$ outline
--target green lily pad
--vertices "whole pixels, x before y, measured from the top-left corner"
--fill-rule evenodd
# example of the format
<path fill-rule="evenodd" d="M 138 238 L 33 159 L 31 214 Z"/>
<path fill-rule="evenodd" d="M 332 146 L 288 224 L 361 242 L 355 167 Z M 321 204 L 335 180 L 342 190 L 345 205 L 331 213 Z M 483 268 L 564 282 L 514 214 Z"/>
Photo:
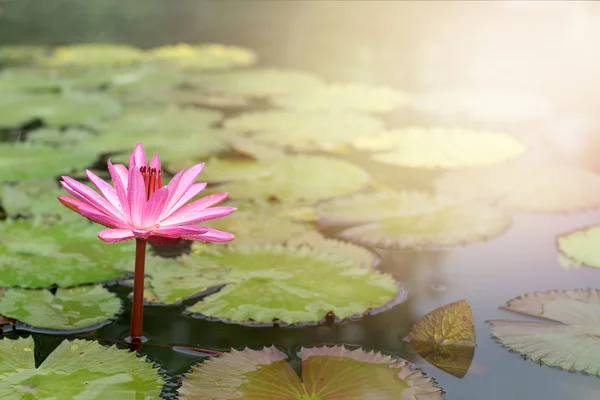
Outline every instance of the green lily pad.
<path fill-rule="evenodd" d="M 574 266 L 578 267 L 584 265 L 592 267 L 600 268 L 600 251 L 598 251 L 597 244 L 600 239 L 600 225 L 596 225 L 588 227 L 559 236 L 557 240 L 558 248 L 562 255 L 565 266 Z"/>
<path fill-rule="evenodd" d="M 91 164 L 95 161 L 96 155 L 87 149 L 77 148 L 56 148 L 26 143 L 5 143 L 0 145 L 0 166 L 2 173 L 0 180 L 5 182 L 38 179 L 53 178 L 76 169 L 82 168 Z"/>
<path fill-rule="evenodd" d="M 33 337 L 23 339 L 12 340 L 6 339 L 0 340 L 0 397 L 7 400 L 28 399 L 49 399 L 58 400 L 91 399 L 101 400 L 118 398 L 123 399 L 143 398 L 145 400 L 159 400 L 163 382 L 156 368 L 143 357 L 137 357 L 134 353 L 114 347 L 105 347 L 96 342 L 80 340 L 69 341 L 65 340 L 36 368 L 34 345 Z"/>
<path fill-rule="evenodd" d="M 360 150 L 378 151 L 371 155 L 372 159 L 382 163 L 404 167 L 425 168 L 450 168 L 491 165 L 504 162 L 524 154 L 525 146 L 511 136 L 505 134 L 485 131 L 479 132 L 462 129 L 428 128 L 413 127 L 401 129 L 383 134 L 355 140 L 352 145 Z"/>
<path fill-rule="evenodd" d="M 366 352 L 361 349 L 349 350 L 342 346 L 329 347 L 302 348 L 300 354 L 302 361 L 302 381 L 281 353 L 274 347 L 257 350 L 245 349 L 241 351 L 232 350 L 216 358 L 212 358 L 192 368 L 192 373 L 188 374 L 183 381 L 182 387 L 178 390 L 181 400 L 192 400 L 211 399 L 215 400 L 244 399 L 251 400 L 268 399 L 305 400 L 332 400 L 336 399 L 353 400 L 371 399 L 386 400 L 408 400 L 419 399 L 442 400 L 442 391 L 431 378 L 427 378 L 418 370 L 413 369 L 406 361 L 373 352 Z"/>
<path fill-rule="evenodd" d="M 341 319 L 356 315 L 378 311 L 404 299 L 405 293 L 391 277 L 374 270 L 361 267 L 354 261 L 306 248 L 288 248 L 278 245 L 268 246 L 239 246 L 212 248 L 201 253 L 182 257 L 175 260 L 150 259 L 148 273 L 152 277 L 149 281 L 149 287 L 162 303 L 174 303 L 208 289 L 226 284 L 219 292 L 205 296 L 203 300 L 190 307 L 188 311 L 244 324 L 281 322 L 291 324 L 303 322 L 319 322 L 328 315 L 333 314 Z"/>
<path fill-rule="evenodd" d="M 346 161 L 317 156 L 290 156 L 284 158 L 258 162 L 246 161 L 225 161 L 216 170 L 212 170 L 210 175 L 204 176 L 210 182 L 232 181 L 219 186 L 219 190 L 229 192 L 232 199 L 270 200 L 275 199 L 282 202 L 300 202 L 311 203 L 332 197 L 350 194 L 366 187 L 369 182 L 369 176 L 364 170 Z"/>
<path fill-rule="evenodd" d="M 371 117 L 337 112 L 329 113 L 307 112 L 297 112 L 270 110 L 243 114 L 225 121 L 225 127 L 236 132 L 252 134 L 252 138 L 261 143 L 304 151 L 319 150 L 326 150 L 330 151 L 342 149 L 358 138 L 384 132 L 384 126 L 383 122 Z"/>
<path fill-rule="evenodd" d="M 0 46 L 0 64 L 5 65 L 25 65 L 38 63 L 48 52 L 48 48 L 42 46 L 24 45 L 17 45 L 13 46 Z"/>
<path fill-rule="evenodd" d="M 14 319 L 36 328 L 59 330 L 82 330 L 108 321 L 120 312 L 121 302 L 117 296 L 100 286 L 83 286 L 69 289 L 57 289 L 55 296 L 48 290 L 9 289 L 0 298 L 0 314 L 6 317 Z"/>
<path fill-rule="evenodd" d="M 7 220 L 0 223 L 0 286 L 16 286 L 26 288 L 41 288 L 56 284 L 61 287 L 67 287 L 88 283 L 105 281 L 121 277 L 132 267 L 135 252 L 133 243 L 111 244 L 101 242 L 97 237 L 99 227 L 85 221 L 56 223 L 51 226 L 27 220 Z M 57 200 L 57 207 L 63 206 Z"/>
<path fill-rule="evenodd" d="M 483 240 L 503 233 L 510 225 L 510 220 L 501 210 L 476 204 L 458 203 L 447 197 L 417 192 L 401 192 L 397 193 L 384 193 L 362 194 L 345 198 L 336 199 L 317 205 L 317 214 L 321 222 L 338 225 L 358 224 L 345 229 L 338 234 L 341 238 L 369 246 L 385 248 L 425 248 L 458 245 Z"/>
<path fill-rule="evenodd" d="M 102 67 L 131 64 L 140 60 L 143 55 L 142 51 L 134 47 L 126 45 L 91 43 L 56 47 L 51 55 L 44 59 L 44 63 L 49 66 L 56 67 L 74 67 L 81 68 Z"/>
<path fill-rule="evenodd" d="M 196 70 L 220 70 L 251 65 L 255 63 L 257 59 L 257 55 L 250 49 L 234 46 L 228 46 L 220 44 L 212 44 L 192 45 L 181 43 L 180 44 L 164 46 L 153 49 L 147 52 L 147 58 L 154 60 L 165 61 L 170 61 L 185 69 Z"/>
<path fill-rule="evenodd" d="M 183 82 L 183 75 L 175 69 L 165 67 L 159 68 L 155 66 L 128 66 L 117 68 L 107 68 L 77 71 L 66 76 L 70 86 L 80 89 L 96 89 L 102 87 L 107 87 L 110 92 L 117 94 L 133 92 L 150 92 L 159 91 L 173 87 Z"/>
<path fill-rule="evenodd" d="M 92 123 L 117 116 L 120 112 L 120 106 L 117 101 L 107 96 L 96 94 L 86 94 L 66 93 L 64 94 L 49 94 L 8 96 L 0 98 L 0 126 L 9 127 L 15 126 L 37 118 L 42 119 L 47 125 L 58 126 Z"/>
<path fill-rule="evenodd" d="M 324 84 L 320 78 L 316 76 L 305 72 L 289 70 L 267 69 L 250 69 L 236 71 L 216 73 L 210 73 L 198 75 L 189 78 L 191 84 L 196 87 L 208 93 L 212 93 L 262 98 L 301 91 L 320 86 Z"/>
<path fill-rule="evenodd" d="M 13 69 L 0 71 L 0 94 L 4 95 L 19 93 L 32 93 L 59 92 L 65 83 L 55 76 L 45 71 L 25 69 Z"/>
<path fill-rule="evenodd" d="M 492 334 L 501 344 L 537 362 L 571 371 L 583 372 L 600 376 L 600 362 L 596 356 L 600 350 L 600 345 L 597 340 L 598 333 L 600 329 L 600 291 L 593 289 L 577 289 L 573 290 L 553 290 L 545 292 L 536 292 L 511 299 L 504 308 L 505 310 L 544 319 L 548 322 L 541 322 L 494 320 L 488 322 L 492 327 Z"/>
<path fill-rule="evenodd" d="M 437 115 L 449 121 L 457 121 L 464 122 L 465 118 L 482 122 L 495 123 L 514 122 L 541 119 L 551 114 L 551 108 L 544 100 L 527 93 L 512 92 L 506 90 L 457 88 L 432 91 L 414 97 L 414 107 L 420 111 Z"/>
<path fill-rule="evenodd" d="M 276 105 L 285 108 L 298 110 L 323 111 L 347 110 L 349 111 L 388 112 L 398 107 L 407 105 L 411 98 L 407 93 L 387 87 L 358 84 L 333 84 L 299 92 L 288 92 L 287 94 L 277 97 L 274 101 Z"/>
<path fill-rule="evenodd" d="M 436 188 L 443 193 L 447 193 L 460 199 L 481 200 L 491 202 L 498 206 L 533 212 L 562 212 L 583 211 L 600 206 L 600 176 L 584 170 L 570 167 L 546 165 L 509 165 L 448 172 L 436 181 Z"/>
<path fill-rule="evenodd" d="M 54 128 L 42 128 L 27 133 L 27 141 L 38 144 L 66 147 L 77 145 L 78 143 L 94 136 L 91 132 L 80 128 L 76 128 L 71 128 L 66 129 Z"/>

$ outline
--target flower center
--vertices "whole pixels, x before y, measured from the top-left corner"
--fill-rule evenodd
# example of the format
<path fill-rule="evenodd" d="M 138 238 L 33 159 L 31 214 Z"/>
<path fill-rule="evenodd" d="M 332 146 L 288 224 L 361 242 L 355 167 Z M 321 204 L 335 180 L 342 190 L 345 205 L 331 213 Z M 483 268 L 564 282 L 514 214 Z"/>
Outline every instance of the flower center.
<path fill-rule="evenodd" d="M 144 180 L 145 188 L 146 188 L 147 200 L 149 199 L 151 195 L 159 189 L 163 187 L 162 180 L 162 176 L 161 171 L 154 168 L 152 168 L 145 166 L 140 167 L 140 172 Z"/>

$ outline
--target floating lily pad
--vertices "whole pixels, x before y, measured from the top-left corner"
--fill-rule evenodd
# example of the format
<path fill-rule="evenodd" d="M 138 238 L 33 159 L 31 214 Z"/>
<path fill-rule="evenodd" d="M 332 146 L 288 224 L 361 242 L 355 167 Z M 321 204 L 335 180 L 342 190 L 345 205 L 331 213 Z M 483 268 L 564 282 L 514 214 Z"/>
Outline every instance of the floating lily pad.
<path fill-rule="evenodd" d="M 446 372 L 460 378 L 466 375 L 473 359 L 475 346 L 475 328 L 472 314 L 469 304 L 465 299 L 438 308 L 427 314 L 414 325 L 408 337 L 411 347 L 422 357 L 427 361 Z"/>
<path fill-rule="evenodd" d="M 349 194 L 361 190 L 369 184 L 369 176 L 365 171 L 358 167 L 345 161 L 318 156 L 290 156 L 285 158 L 259 162 L 238 161 L 224 162 L 218 173 L 214 169 L 210 175 L 205 177 L 209 182 L 230 180 L 234 182 L 224 183 L 219 188 L 230 193 L 230 198 L 237 199 L 271 200 L 275 199 L 282 202 L 302 202 L 311 203 L 322 199 Z"/>
<path fill-rule="evenodd" d="M 427 378 L 418 370 L 413 369 L 406 361 L 373 352 L 366 352 L 361 349 L 349 350 L 342 346 L 333 347 L 302 348 L 300 354 L 302 361 L 302 382 L 281 353 L 274 347 L 257 350 L 245 349 L 241 351 L 232 350 L 216 358 L 212 358 L 192 368 L 192 373 L 186 376 L 181 387 L 178 391 L 182 400 L 192 400 L 211 399 L 215 400 L 238 399 L 256 400 L 260 399 L 321 400 L 343 399 L 348 400 L 371 399 L 386 400 L 397 399 L 404 400 L 421 399 L 442 400 L 442 391 L 431 378 Z"/>
<path fill-rule="evenodd" d="M 372 159 L 382 163 L 406 167 L 423 168 L 452 168 L 498 164 L 519 156 L 525 152 L 525 146 L 511 136 L 504 134 L 484 131 L 480 132 L 461 129 L 431 128 L 419 128 L 415 127 L 397 130 L 383 134 L 355 140 L 352 144 L 357 148 L 363 150 L 378 151 L 371 155 Z"/>
<path fill-rule="evenodd" d="M 303 322 L 317 323 L 331 313 L 341 319 L 380 310 L 404 299 L 405 293 L 391 277 L 371 269 L 362 268 L 352 260 L 305 248 L 290 248 L 276 246 L 240 246 L 212 248 L 201 253 L 170 260 L 150 259 L 148 273 L 152 277 L 149 281 L 149 286 L 162 303 L 174 303 L 208 289 L 225 285 L 219 292 L 209 295 L 188 309 L 190 312 L 244 324 L 281 322 L 291 324 Z"/>
<path fill-rule="evenodd" d="M 56 284 L 62 288 L 86 283 L 99 282 L 118 278 L 126 274 L 125 270 L 129 270 L 133 264 L 133 257 L 135 252 L 133 243 L 109 244 L 100 241 L 97 237 L 98 227 L 85 221 L 75 222 L 65 222 L 47 225 L 26 220 L 13 220 L 0 223 L 0 286 L 16 286 L 26 288 L 41 288 Z"/>
<path fill-rule="evenodd" d="M 225 127 L 236 132 L 252 134 L 252 138 L 258 142 L 276 146 L 287 147 L 302 151 L 321 150 L 339 150 L 358 138 L 384 132 L 383 122 L 371 117 L 338 112 L 329 113 L 307 112 L 297 112 L 270 110 L 243 114 L 225 121 Z"/>
<path fill-rule="evenodd" d="M 117 296 L 100 286 L 84 286 L 75 288 L 63 289 L 59 288 L 54 296 L 49 290 L 9 289 L 0 298 L 0 314 L 19 321 L 36 328 L 59 330 L 82 330 L 108 321 L 120 312 L 121 303 Z"/>
<path fill-rule="evenodd" d="M 600 238 L 600 225 L 595 225 L 580 230 L 559 236 L 557 242 L 559 250 L 566 259 L 562 260 L 568 265 L 580 266 L 584 265 L 592 267 L 600 268 L 600 252 L 597 245 Z"/>
<path fill-rule="evenodd" d="M 51 56 L 44 59 L 44 63 L 50 66 L 59 67 L 101 67 L 130 64 L 140 60 L 144 52 L 134 47 L 125 45 L 94 43 L 87 43 L 56 47 Z"/>
<path fill-rule="evenodd" d="M 514 122 L 539 119 L 549 115 L 552 109 L 544 100 L 527 93 L 514 92 L 506 90 L 490 89 L 470 89 L 448 89 L 429 92 L 418 95 L 414 98 L 414 105 L 418 110 L 428 113 L 439 115 L 447 120 L 463 122 L 465 118 L 477 121 L 493 123 Z"/>
<path fill-rule="evenodd" d="M 4 399 L 45 399 L 62 400 L 85 399 L 109 399 L 114 398 L 125 399 L 142 398 L 146 400 L 159 400 L 163 382 L 156 368 L 143 357 L 138 357 L 126 350 L 120 350 L 115 347 L 105 347 L 94 341 L 76 340 L 72 342 L 65 340 L 36 368 L 34 345 L 33 337 L 23 339 L 12 340 L 6 339 L 0 340 L 0 397 Z"/>
<path fill-rule="evenodd" d="M 5 65 L 21 65 L 36 64 L 48 53 L 48 49 L 42 46 L 22 45 L 18 45 L 14 46 L 0 46 L 0 64 Z"/>
<path fill-rule="evenodd" d="M 305 72 L 289 70 L 265 69 L 252 69 L 227 72 L 203 74 L 190 77 L 190 83 L 196 87 L 208 93 L 212 93 L 262 98 L 301 91 L 320 86 L 324 84 L 320 78 L 316 76 Z"/>
<path fill-rule="evenodd" d="M 339 225 L 358 224 L 340 232 L 338 235 L 343 238 L 364 245 L 385 248 L 431 248 L 463 244 L 483 240 L 502 233 L 510 226 L 510 219 L 498 209 L 466 203 L 457 203 L 446 197 L 416 192 L 401 192 L 397 193 L 383 193 L 361 194 L 345 198 L 336 199 L 317 205 L 317 214 L 321 222 Z"/>
<path fill-rule="evenodd" d="M 597 340 L 598 331 L 600 324 L 600 291 L 593 289 L 578 289 L 574 290 L 556 290 L 527 294 L 509 301 L 503 309 L 547 320 L 547 322 L 533 322 L 498 320 L 490 321 L 493 336 L 503 345 L 537 362 L 571 371 L 586 372 L 593 375 L 600 375 L 600 364 L 597 355 L 600 350 L 600 345 Z"/>
<path fill-rule="evenodd" d="M 0 94 L 5 95 L 19 93 L 32 93 L 59 92 L 65 83 L 50 73 L 38 70 L 20 69 L 12 69 L 0 71 Z"/>
<path fill-rule="evenodd" d="M 180 44 L 164 46 L 153 49 L 147 52 L 147 59 L 170 61 L 185 69 L 198 70 L 221 70 L 236 67 L 247 66 L 255 63 L 257 59 L 257 55 L 250 49 L 234 46 L 228 46 L 220 44 L 212 44 L 192 45 L 181 43 Z"/>
<path fill-rule="evenodd" d="M 120 112 L 120 104 L 115 100 L 109 97 L 97 94 L 84 94 L 66 93 L 64 94 L 50 94 L 7 96 L 0 98 L 0 126 L 9 127 L 18 125 L 37 118 L 42 119 L 47 125 L 58 126 L 92 123 L 117 116 Z"/>
<path fill-rule="evenodd" d="M 542 165 L 509 165 L 449 172 L 436 181 L 436 187 L 440 192 L 447 193 L 461 199 L 473 199 L 491 202 L 498 206 L 533 212 L 559 212 L 582 211 L 600 206 L 600 176 L 581 169 L 560 166 Z"/>
<path fill-rule="evenodd" d="M 87 70 L 80 71 L 67 75 L 70 86 L 81 89 L 95 89 L 105 87 L 112 93 L 118 94 L 129 92 L 150 92 L 159 91 L 173 87 L 183 82 L 183 75 L 175 69 L 166 67 L 159 68 L 155 66 L 128 66 L 117 68 L 107 68 Z"/>
<path fill-rule="evenodd" d="M 346 110 L 353 111 L 382 112 L 388 112 L 398 107 L 406 105 L 409 101 L 410 97 L 407 93 L 387 87 L 358 84 L 333 84 L 299 92 L 289 92 L 282 96 L 277 97 L 274 101 L 276 105 L 286 108 L 299 110 L 324 111 Z"/>
<path fill-rule="evenodd" d="M 50 145 L 63 147 L 67 147 L 76 145 L 80 142 L 94 136 L 90 131 L 79 128 L 70 128 L 66 129 L 54 128 L 42 128 L 27 133 L 27 141 L 32 143 Z"/>
<path fill-rule="evenodd" d="M 87 149 L 77 148 L 55 148 L 25 143 L 6 143 L 0 145 L 0 166 L 2 170 L 0 177 L 0 181 L 8 182 L 11 181 L 21 181 L 35 179 L 53 178 L 76 169 L 82 168 L 89 165 L 94 162 L 96 155 Z"/>

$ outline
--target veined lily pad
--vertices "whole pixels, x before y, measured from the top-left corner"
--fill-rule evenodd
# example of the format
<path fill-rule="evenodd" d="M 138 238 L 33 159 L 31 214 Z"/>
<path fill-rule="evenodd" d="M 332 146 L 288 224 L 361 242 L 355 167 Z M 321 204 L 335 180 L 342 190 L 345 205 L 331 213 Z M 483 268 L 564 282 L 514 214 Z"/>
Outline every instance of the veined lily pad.
<path fill-rule="evenodd" d="M 447 197 L 415 192 L 401 192 L 396 194 L 388 193 L 361 194 L 351 197 L 336 199 L 317 205 L 317 212 L 320 221 L 337 225 L 358 224 L 342 231 L 339 236 L 347 240 L 370 246 L 386 248 L 431 248 L 455 245 L 478 241 L 503 233 L 510 226 L 510 219 L 498 209 L 465 203 L 456 203 Z"/>
<path fill-rule="evenodd" d="M 78 44 L 58 47 L 54 49 L 52 55 L 44 59 L 44 63 L 50 66 L 65 67 L 101 67 L 130 64 L 140 60 L 144 52 L 136 48 L 128 45 L 89 43 L 87 44 Z"/>
<path fill-rule="evenodd" d="M 146 400 L 159 400 L 163 382 L 156 368 L 143 357 L 138 357 L 126 350 L 120 350 L 115 347 L 105 347 L 94 341 L 76 340 L 72 342 L 65 340 L 53 351 L 39 367 L 35 368 L 34 340 L 30 338 L 13 340 L 6 339 L 0 340 L 0 397 L 7 400 L 20 399 L 49 399 L 62 400 L 85 399 L 125 399 L 142 398 Z"/>
<path fill-rule="evenodd" d="M 372 159 L 382 163 L 406 167 L 425 168 L 450 168 L 491 165 L 504 162 L 519 156 L 525 152 L 525 146 L 511 136 L 504 134 L 484 131 L 480 132 L 461 129 L 431 128 L 424 128 L 412 127 L 398 130 L 375 136 L 355 140 L 352 145 L 361 150 L 379 151 L 371 155 Z"/>
<path fill-rule="evenodd" d="M 257 59 L 256 54 L 250 49 L 234 46 L 228 46 L 220 44 L 212 44 L 192 45 L 182 43 L 175 45 L 171 45 L 159 47 L 151 50 L 146 54 L 148 59 L 170 61 L 175 63 L 184 69 L 199 70 L 217 70 L 228 69 L 234 67 L 247 66 L 255 63 Z"/>
<path fill-rule="evenodd" d="M 9 94 L 22 93 L 32 93 L 59 92 L 65 83 L 50 73 L 38 70 L 20 69 L 12 69 L 0 71 L 0 95 L 5 96 Z"/>
<path fill-rule="evenodd" d="M 18 215 L 35 216 L 40 216 L 49 220 L 58 219 L 81 220 L 81 216 L 66 208 L 57 203 L 57 197 L 65 194 L 64 189 L 60 188 L 56 180 L 45 180 L 41 181 L 33 181 L 12 185 L 5 184 L 0 187 L 0 203 L 8 216 L 14 217 Z"/>
<path fill-rule="evenodd" d="M 564 263 L 570 266 L 579 266 L 584 265 L 592 267 L 600 268 L 600 253 L 597 244 L 600 239 L 600 225 L 594 225 L 580 230 L 559 236 L 557 242 L 559 250 L 565 258 Z"/>
<path fill-rule="evenodd" d="M 318 87 L 324 84 L 321 79 L 314 75 L 304 72 L 289 70 L 265 69 L 251 69 L 236 71 L 196 75 L 190 78 L 190 83 L 196 87 L 208 93 L 212 93 L 262 98 L 289 93 L 306 90 L 314 87 Z"/>
<path fill-rule="evenodd" d="M 364 170 L 345 161 L 317 156 L 290 156 L 285 158 L 259 162 L 236 161 L 224 162 L 218 173 L 214 169 L 210 175 L 205 177 L 209 182 L 220 181 L 234 181 L 219 186 L 219 190 L 229 192 L 232 199 L 248 199 L 261 200 L 274 199 L 284 202 L 299 202 L 312 203 L 322 199 L 349 194 L 361 190 L 369 184 L 369 176 Z"/>
<path fill-rule="evenodd" d="M 427 314 L 414 325 L 408 337 L 411 345 L 416 352 L 427 361 L 446 372 L 460 378 L 466 375 L 473 359 L 475 346 L 475 328 L 472 314 L 469 304 L 465 299 L 438 308 Z"/>
<path fill-rule="evenodd" d="M 306 248 L 287 248 L 283 246 L 234 246 L 225 248 L 213 248 L 198 254 L 182 257 L 176 260 L 150 260 L 148 272 L 152 277 L 149 281 L 149 287 L 162 303 L 175 303 L 209 288 L 227 285 L 218 292 L 209 295 L 188 309 L 190 312 L 240 323 L 271 323 L 275 321 L 291 324 L 303 322 L 319 322 L 331 313 L 341 319 L 370 312 L 375 309 L 381 309 L 404 299 L 405 293 L 391 277 L 371 269 L 362 268 L 354 261 Z"/>
<path fill-rule="evenodd" d="M 0 315 L 14 319 L 36 328 L 59 330 L 82 330 L 108 321 L 120 312 L 121 303 L 117 296 L 100 286 L 83 286 L 74 288 L 64 289 L 59 288 L 54 296 L 50 291 L 44 289 L 38 290 L 18 289 L 14 288 L 6 291 L 0 298 Z"/>
<path fill-rule="evenodd" d="M 27 133 L 27 142 L 63 147 L 76 146 L 78 143 L 94 136 L 91 132 L 83 129 L 77 128 L 60 129 L 58 128 L 43 128 Z"/>
<path fill-rule="evenodd" d="M 296 112 L 271 110 L 243 114 L 225 121 L 225 127 L 234 131 L 242 133 L 251 133 L 253 139 L 259 142 L 282 147 L 289 147 L 300 151 L 323 150 L 337 150 L 349 145 L 351 141 L 361 137 L 373 135 L 384 131 L 383 122 L 371 117 L 337 112 L 329 113 L 307 112 Z"/>
<path fill-rule="evenodd" d="M 0 46 L 0 64 L 5 65 L 19 65 L 36 64 L 47 54 L 48 50 L 46 47 L 29 45 L 18 45 L 14 46 Z"/>
<path fill-rule="evenodd" d="M 596 355 L 600 350 L 600 345 L 596 339 L 600 328 L 600 291 L 593 289 L 577 289 L 562 291 L 556 290 L 527 294 L 509 301 L 504 309 L 518 313 L 544 319 L 549 322 L 532 322 L 499 320 L 489 321 L 492 327 L 492 334 L 502 345 L 522 354 L 537 362 L 571 371 L 586 372 L 593 375 L 600 375 L 600 363 Z"/>
<path fill-rule="evenodd" d="M 406 105 L 409 101 L 410 97 L 407 93 L 387 87 L 373 86 L 358 84 L 333 84 L 299 92 L 290 92 L 282 96 L 276 98 L 274 101 L 276 105 L 286 108 L 300 110 L 310 110 L 327 111 L 342 110 L 376 112 L 388 112 L 398 107 Z"/>
<path fill-rule="evenodd" d="M 132 243 L 108 244 L 101 242 L 97 237 L 98 227 L 85 221 L 77 222 L 66 222 L 47 225 L 26 220 L 13 220 L 0 223 L 0 286 L 17 286 L 25 288 L 41 288 L 56 284 L 62 288 L 82 284 L 110 280 L 123 276 L 133 263 L 134 248 Z"/>
<path fill-rule="evenodd" d="M 366 352 L 361 349 L 349 350 L 342 346 L 335 347 L 301 348 L 302 366 L 302 382 L 280 352 L 275 347 L 265 348 L 259 351 L 247 349 L 240 351 L 232 350 L 216 358 L 212 358 L 192 368 L 192 373 L 186 376 L 182 386 L 178 391 L 182 400 L 202 400 L 206 399 L 221 400 L 237 399 L 256 400 L 270 399 L 303 400 L 332 400 L 336 399 L 353 400 L 373 399 L 384 400 L 408 400 L 419 399 L 442 400 L 442 391 L 431 378 L 427 378 L 419 371 L 414 369 L 405 361 L 373 352 Z"/>
<path fill-rule="evenodd" d="M 12 181 L 21 181 L 33 179 L 37 179 L 52 178 L 65 173 L 87 166 L 94 162 L 95 158 L 95 154 L 86 149 L 78 148 L 55 148 L 37 145 L 21 143 L 7 143 L 5 144 L 0 144 L 0 166 L 2 173 L 0 180 L 5 182 Z"/>
<path fill-rule="evenodd" d="M 0 98 L 0 126 L 9 127 L 15 126 L 37 118 L 42 119 L 47 125 L 59 126 L 92 123 L 117 116 L 120 112 L 120 104 L 115 100 L 106 96 L 95 94 L 84 94 L 66 93 L 64 94 L 50 94 L 7 96 Z"/>
<path fill-rule="evenodd" d="M 545 165 L 508 165 L 503 166 L 448 172 L 436 182 L 436 187 L 440 192 L 449 194 L 461 199 L 487 200 L 498 206 L 533 212 L 552 212 L 581 211 L 600 206 L 600 176 L 584 170 L 569 167 Z"/>

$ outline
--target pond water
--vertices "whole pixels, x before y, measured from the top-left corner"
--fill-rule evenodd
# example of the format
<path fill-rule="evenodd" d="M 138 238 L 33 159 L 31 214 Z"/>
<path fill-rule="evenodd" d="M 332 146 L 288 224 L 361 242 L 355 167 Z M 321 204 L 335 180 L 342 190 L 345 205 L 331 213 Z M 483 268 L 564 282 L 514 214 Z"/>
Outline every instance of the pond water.
<path fill-rule="evenodd" d="M 0 45 L 57 45 L 94 42 L 119 43 L 145 48 L 178 43 L 219 43 L 252 48 L 259 56 L 259 66 L 305 70 L 330 80 L 393 86 L 417 95 L 441 89 L 452 89 L 449 102 L 432 106 L 443 112 L 429 113 L 427 109 L 399 108 L 380 117 L 388 127 L 439 125 L 506 132 L 525 144 L 528 152 L 520 158 L 524 164 L 547 163 L 581 168 L 599 174 L 600 56 L 594 46 L 600 39 L 600 4 L 548 2 L 537 6 L 527 2 L 231 1 L 158 0 L 87 0 L 15 0 L 0 3 Z M 560 399 L 598 399 L 600 382 L 596 376 L 562 370 L 527 360 L 494 341 L 488 320 L 533 320 L 498 308 L 516 296 L 539 291 L 600 288 L 600 272 L 591 267 L 564 269 L 559 263 L 556 236 L 600 222 L 600 212 L 539 213 L 507 210 L 513 222 L 506 232 L 487 240 L 435 250 L 377 249 L 382 258 L 379 268 L 402 282 L 409 292 L 405 301 L 386 311 L 344 323 L 299 327 L 250 327 L 198 318 L 183 313 L 186 305 L 145 307 L 145 334 L 151 339 L 141 350 L 174 378 L 164 394 L 173 396 L 178 376 L 206 356 L 185 347 L 221 351 L 274 345 L 289 356 L 299 371 L 298 352 L 302 346 L 344 344 L 407 359 L 435 378 L 449 400 Z M 434 308 L 466 298 L 471 307 L 477 335 L 474 357 L 467 375 L 460 379 L 429 364 L 411 350 L 405 339 L 414 323 Z M 392 166 L 370 160 L 365 152 L 347 152 L 343 157 L 366 169 L 372 177 L 396 190 L 432 190 L 443 170 Z M 475 90 L 499 89 L 519 93 L 480 106 L 474 113 L 445 111 L 460 101 L 460 88 Z M 87 336 L 108 342 L 121 342 L 128 331 L 130 320 L 128 290 L 121 286 L 109 287 L 125 301 L 125 311 L 113 322 Z M 67 336 L 35 333 L 39 362 Z M 520 184 L 525 191 L 530 184 L 525 176 Z M 556 197 L 561 197 L 561 182 L 556 182 Z M 540 111 L 547 103 L 553 108 L 548 112 Z M 235 116 L 239 112 L 228 110 L 226 116 Z"/>

